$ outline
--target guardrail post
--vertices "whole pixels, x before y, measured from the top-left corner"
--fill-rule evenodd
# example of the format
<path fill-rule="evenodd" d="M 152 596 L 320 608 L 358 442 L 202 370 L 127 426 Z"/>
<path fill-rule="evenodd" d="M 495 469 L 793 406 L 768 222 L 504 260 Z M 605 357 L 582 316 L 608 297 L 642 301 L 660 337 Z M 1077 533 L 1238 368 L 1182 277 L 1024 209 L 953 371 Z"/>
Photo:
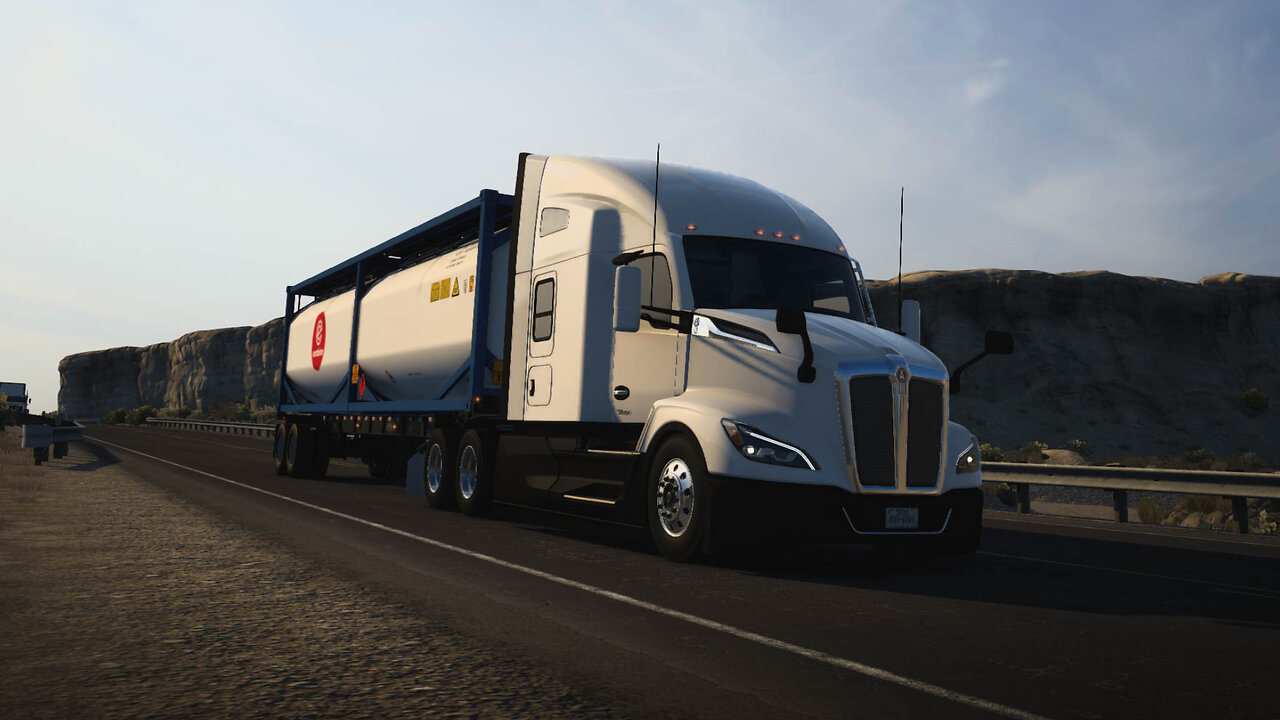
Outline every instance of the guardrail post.
<path fill-rule="evenodd" d="M 1243 497 L 1231 497 L 1232 510 L 1235 520 L 1235 531 L 1240 534 L 1248 534 L 1249 530 L 1248 525 L 1248 515 L 1247 498 Z"/>
<path fill-rule="evenodd" d="M 1113 498 L 1114 520 L 1119 523 L 1128 523 L 1128 499 L 1126 490 L 1115 490 L 1113 493 Z"/>
<path fill-rule="evenodd" d="M 53 458 L 61 458 L 66 456 L 68 452 L 68 442 L 55 442 L 53 445 Z"/>
<path fill-rule="evenodd" d="M 1017 490 L 1017 512 L 1023 514 L 1028 514 L 1031 512 L 1030 507 L 1030 489 L 1028 484 L 1019 482 L 1016 486 Z"/>

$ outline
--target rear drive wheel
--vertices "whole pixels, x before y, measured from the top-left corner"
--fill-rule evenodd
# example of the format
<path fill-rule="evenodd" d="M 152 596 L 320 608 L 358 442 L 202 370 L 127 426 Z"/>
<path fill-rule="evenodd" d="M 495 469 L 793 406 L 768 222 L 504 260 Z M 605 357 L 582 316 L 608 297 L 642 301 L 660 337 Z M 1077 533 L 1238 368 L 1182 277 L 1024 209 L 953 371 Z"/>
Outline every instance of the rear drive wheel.
<path fill-rule="evenodd" d="M 306 459 L 305 436 L 302 428 L 296 424 L 290 424 L 287 430 L 284 455 L 289 477 L 304 477 L 307 463 Z"/>
<path fill-rule="evenodd" d="M 678 562 L 688 561 L 698 553 L 704 539 L 711 502 L 704 459 L 696 442 L 682 436 L 675 436 L 665 441 L 654 456 L 649 475 L 646 516 L 652 538 L 659 551 L 668 559 Z"/>
<path fill-rule="evenodd" d="M 432 508 L 441 509 L 451 507 L 455 502 L 455 468 L 449 452 L 450 448 L 446 434 L 441 430 L 437 429 L 430 434 L 425 450 L 423 468 L 423 481 L 427 502 Z"/>
<path fill-rule="evenodd" d="M 273 438 L 273 459 L 276 472 L 279 475 L 288 475 L 290 470 L 286 454 L 288 439 L 288 427 L 283 423 L 278 423 L 275 428 Z"/>
<path fill-rule="evenodd" d="M 494 477 L 492 463 L 492 451 L 489 439 L 472 428 L 464 433 L 459 444 L 456 456 L 455 495 L 459 509 L 465 514 L 473 516 L 483 515 L 488 512 L 492 496 Z"/>

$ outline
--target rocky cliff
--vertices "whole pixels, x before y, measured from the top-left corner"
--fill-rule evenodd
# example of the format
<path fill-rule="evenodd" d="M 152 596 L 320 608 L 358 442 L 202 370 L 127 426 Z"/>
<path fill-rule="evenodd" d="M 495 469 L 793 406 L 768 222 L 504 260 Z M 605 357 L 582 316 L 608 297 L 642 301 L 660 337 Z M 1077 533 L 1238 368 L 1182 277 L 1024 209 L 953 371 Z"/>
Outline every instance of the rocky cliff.
<path fill-rule="evenodd" d="M 923 340 L 952 370 L 981 351 L 986 329 L 1012 331 L 1017 347 L 1012 356 L 989 356 L 963 373 L 961 393 L 952 396 L 952 416 L 983 438 L 1008 449 L 1036 439 L 1057 448 L 1072 440 L 1084 440 L 1097 457 L 1145 454 L 1168 455 L 1203 447 L 1223 456 L 1254 452 L 1273 464 L 1280 461 L 1280 278 L 1229 273 L 1207 277 L 1195 283 L 1094 272 L 1055 274 L 1002 270 L 915 273 L 903 277 L 903 298 L 921 301 Z M 873 304 L 883 327 L 896 328 L 896 283 L 872 283 Z M 1271 407 L 1259 413 L 1241 402 L 1242 392 L 1257 387 L 1271 397 Z"/>
<path fill-rule="evenodd" d="M 980 352 L 987 328 L 1013 332 L 1017 347 L 1013 356 L 990 356 L 964 372 L 962 393 L 952 396 L 952 415 L 986 440 L 1010 449 L 1034 440 L 1056 447 L 1082 439 L 1097 458 L 1128 454 L 1179 454 L 1203 446 L 1222 456 L 1253 451 L 1272 463 L 1280 463 L 1280 278 L 1229 274 L 1206 277 L 1197 284 L 1096 272 L 1053 274 L 1026 271 L 975 270 L 914 273 L 903 277 L 903 296 L 923 304 L 923 341 L 953 369 Z M 211 408 L 223 402 L 274 405 L 280 354 L 281 322 L 277 320 L 260 326 L 195 332 L 170 343 L 140 348 L 119 348 L 70 356 L 61 362 L 60 408 L 71 417 L 94 417 L 114 408 L 139 406 Z M 896 283 L 872 282 L 873 303 L 883 327 L 896 328 Z M 1255 386 L 1271 397 L 1271 408 L 1258 412 L 1243 405 L 1240 394 Z"/>
<path fill-rule="evenodd" d="M 256 327 L 242 327 L 192 332 L 172 342 L 140 347 L 123 347 L 68 356 L 59 363 L 60 376 L 59 409 L 68 416 L 80 418 L 97 417 L 113 409 L 150 405 L 154 407 L 186 407 L 208 411 L 223 403 L 246 404 L 253 408 L 275 405 L 280 366 L 282 322 L 278 319 Z"/>

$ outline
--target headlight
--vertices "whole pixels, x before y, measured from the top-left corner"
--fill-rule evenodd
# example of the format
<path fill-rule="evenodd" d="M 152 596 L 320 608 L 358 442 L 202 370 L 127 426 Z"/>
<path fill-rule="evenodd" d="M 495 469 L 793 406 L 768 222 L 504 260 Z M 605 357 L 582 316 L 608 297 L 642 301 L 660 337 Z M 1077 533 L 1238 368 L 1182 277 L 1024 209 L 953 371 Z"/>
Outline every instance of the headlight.
<path fill-rule="evenodd" d="M 724 419 L 721 423 L 734 446 L 748 459 L 769 464 L 818 470 L 817 465 L 799 448 L 768 436 L 750 426 Z"/>
<path fill-rule="evenodd" d="M 971 436 L 970 442 L 960 454 L 957 458 L 956 465 L 956 474 L 964 474 L 977 472 L 981 467 L 979 444 L 977 438 Z"/>

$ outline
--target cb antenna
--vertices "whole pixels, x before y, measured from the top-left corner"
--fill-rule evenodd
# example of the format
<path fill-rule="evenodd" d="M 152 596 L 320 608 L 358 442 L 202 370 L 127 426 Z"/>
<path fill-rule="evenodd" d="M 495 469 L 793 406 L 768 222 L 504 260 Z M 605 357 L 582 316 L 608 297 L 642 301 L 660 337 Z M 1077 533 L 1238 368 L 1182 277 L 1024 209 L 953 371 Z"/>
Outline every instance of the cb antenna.
<path fill-rule="evenodd" d="M 656 220 L 658 212 L 659 196 L 660 150 L 661 146 L 659 141 L 657 148 L 655 162 L 654 205 L 653 218 L 653 236 L 651 248 L 651 254 L 656 254 L 656 247 L 657 227 Z M 653 256 L 649 259 L 651 271 L 650 270 L 649 304 L 653 306 L 654 300 L 654 270 L 656 267 Z"/>
<path fill-rule="evenodd" d="M 903 231 L 904 205 L 905 189 L 904 186 L 900 188 L 900 232 L 899 255 L 897 305 L 898 331 L 900 335 L 903 330 L 903 321 L 902 314 L 903 310 L 902 287 L 902 265 Z"/>

